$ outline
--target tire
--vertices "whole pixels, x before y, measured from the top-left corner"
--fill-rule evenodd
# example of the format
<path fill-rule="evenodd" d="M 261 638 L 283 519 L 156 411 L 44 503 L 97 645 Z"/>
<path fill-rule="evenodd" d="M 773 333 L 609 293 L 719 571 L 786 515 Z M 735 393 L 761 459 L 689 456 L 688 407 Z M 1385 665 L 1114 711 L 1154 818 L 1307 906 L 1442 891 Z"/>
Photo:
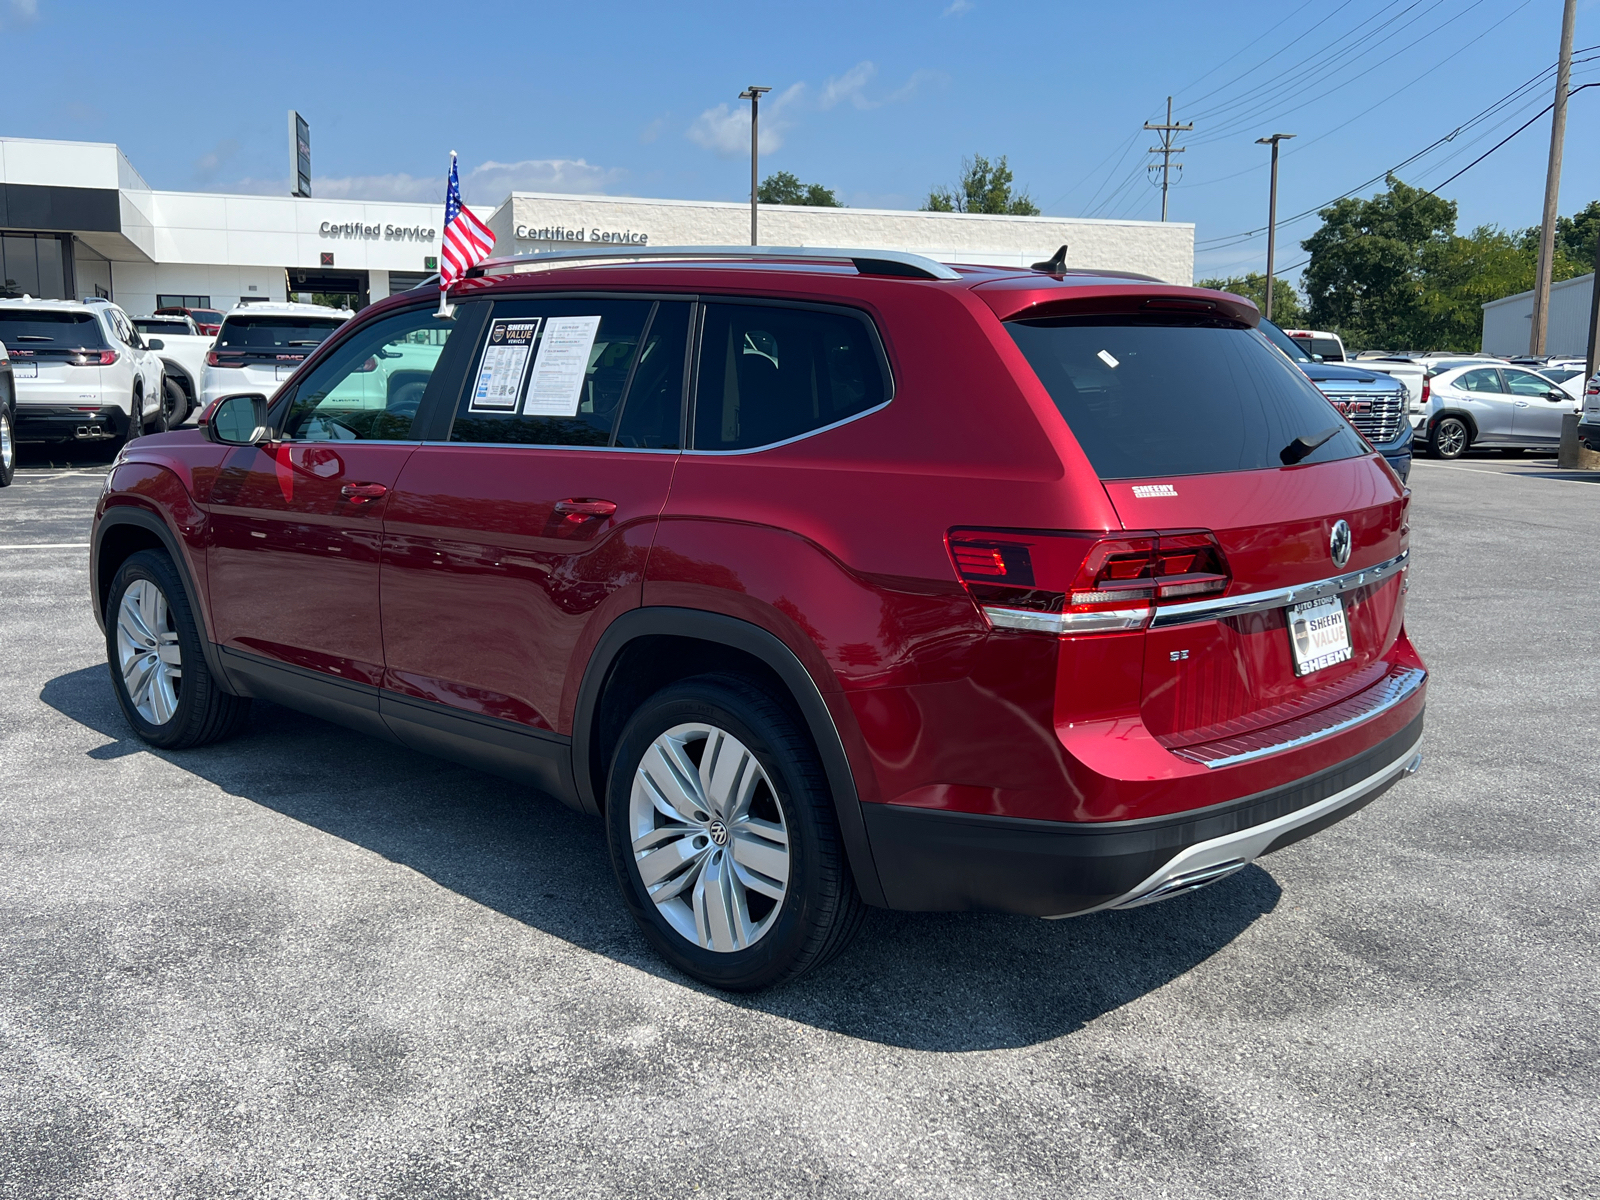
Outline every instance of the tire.
<path fill-rule="evenodd" d="M 13 415 L 9 405 L 0 404 L 0 487 L 10 486 L 14 477 L 17 454 L 17 445 Z"/>
<path fill-rule="evenodd" d="M 865 911 L 846 862 L 830 792 L 816 751 L 793 717 L 767 691 L 738 676 L 706 675 L 679 682 L 650 697 L 624 727 L 608 776 L 606 822 L 613 867 L 627 907 L 656 951 L 673 966 L 708 985 L 728 991 L 753 991 L 793 980 L 836 955 L 857 932 Z"/>
<path fill-rule="evenodd" d="M 1471 444 L 1471 436 L 1464 422 L 1457 418 L 1448 416 L 1439 420 L 1430 431 L 1428 445 L 1429 456 L 1438 459 L 1458 459 Z"/>
<path fill-rule="evenodd" d="M 163 376 L 163 389 L 165 413 L 164 430 L 174 429 L 183 425 L 187 418 L 189 409 L 186 393 L 176 382 L 169 378 Z"/>
<path fill-rule="evenodd" d="M 199 628 L 178 571 L 165 551 L 145 550 L 132 555 L 121 565 L 112 582 L 106 609 L 107 654 L 115 693 L 125 717 L 141 740 L 163 749 L 183 749 L 212 743 L 240 731 L 249 715 L 250 700 L 225 693 L 206 665 Z"/>

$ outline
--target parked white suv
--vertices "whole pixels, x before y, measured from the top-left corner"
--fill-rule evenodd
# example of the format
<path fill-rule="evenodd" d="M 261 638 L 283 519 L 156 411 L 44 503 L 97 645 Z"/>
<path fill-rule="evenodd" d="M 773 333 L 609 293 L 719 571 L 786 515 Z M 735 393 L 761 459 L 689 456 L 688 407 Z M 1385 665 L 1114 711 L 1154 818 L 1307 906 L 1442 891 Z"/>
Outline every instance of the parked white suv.
<path fill-rule="evenodd" d="M 19 442 L 98 442 L 117 445 L 146 431 L 166 429 L 168 416 L 161 359 L 146 344 L 121 308 L 106 300 L 74 301 L 24 298 L 0 300 L 0 340 L 9 350 L 16 393 L 16 437 Z"/>
<path fill-rule="evenodd" d="M 189 414 L 198 409 L 207 354 L 214 341 L 214 336 L 202 334 L 193 319 L 185 315 L 155 315 L 133 318 L 133 324 L 162 361 L 166 378 L 170 423 L 174 427 L 183 424 Z"/>
<path fill-rule="evenodd" d="M 228 394 L 255 392 L 271 397 L 282 383 L 318 345 L 355 314 L 349 310 L 336 310 L 317 304 L 268 302 L 238 306 L 228 313 L 207 356 L 202 385 L 202 406 Z"/>

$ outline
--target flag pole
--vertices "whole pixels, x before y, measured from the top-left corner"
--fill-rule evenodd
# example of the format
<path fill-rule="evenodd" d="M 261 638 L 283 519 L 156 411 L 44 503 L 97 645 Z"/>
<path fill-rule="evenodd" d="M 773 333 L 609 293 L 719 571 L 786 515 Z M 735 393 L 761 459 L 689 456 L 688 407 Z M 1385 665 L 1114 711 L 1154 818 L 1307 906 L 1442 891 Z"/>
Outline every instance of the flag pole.
<path fill-rule="evenodd" d="M 439 307 L 435 315 L 438 319 L 447 320 L 453 319 L 455 307 L 447 302 L 447 289 L 443 276 L 443 270 L 441 265 L 440 278 Z M 447 199 L 446 210 L 448 214 L 448 192 L 449 180 L 455 176 L 457 156 L 457 151 L 451 150 L 451 170 L 447 178 Z M 443 260 L 442 245 L 441 247 L 441 264 Z"/>

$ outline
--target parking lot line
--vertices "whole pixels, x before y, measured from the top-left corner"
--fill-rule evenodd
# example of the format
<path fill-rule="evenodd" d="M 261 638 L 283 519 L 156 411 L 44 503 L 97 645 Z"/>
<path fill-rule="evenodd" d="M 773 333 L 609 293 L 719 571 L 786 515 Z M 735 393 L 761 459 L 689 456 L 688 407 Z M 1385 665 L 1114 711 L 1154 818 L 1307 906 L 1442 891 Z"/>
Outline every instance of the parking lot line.
<path fill-rule="evenodd" d="M 73 548 L 78 549 L 89 548 L 89 543 L 33 543 L 31 544 L 19 544 L 7 546 L 0 546 L 0 552 L 12 550 L 55 549 Z"/>
<path fill-rule="evenodd" d="M 1437 469 L 1454 470 L 1502 477 L 1539 478 L 1524 471 L 1500 471 L 1438 463 L 1428 464 L 1428 469 Z M 1550 478 L 1549 482 L 1570 483 L 1582 486 L 1592 486 L 1600 483 L 1600 471 L 1593 480 L 1581 480 L 1561 478 Z"/>

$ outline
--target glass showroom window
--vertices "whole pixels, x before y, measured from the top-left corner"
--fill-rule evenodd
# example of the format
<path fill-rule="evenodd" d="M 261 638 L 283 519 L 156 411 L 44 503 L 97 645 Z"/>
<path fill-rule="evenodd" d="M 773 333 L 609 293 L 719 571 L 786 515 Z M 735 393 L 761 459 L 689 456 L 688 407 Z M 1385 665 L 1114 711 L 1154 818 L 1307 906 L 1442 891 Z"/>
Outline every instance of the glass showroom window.
<path fill-rule="evenodd" d="M 62 240 L 52 235 L 20 234 L 7 233 L 0 238 L 0 294 L 7 298 L 15 298 L 24 295 L 52 299 L 67 299 L 65 260 Z"/>

